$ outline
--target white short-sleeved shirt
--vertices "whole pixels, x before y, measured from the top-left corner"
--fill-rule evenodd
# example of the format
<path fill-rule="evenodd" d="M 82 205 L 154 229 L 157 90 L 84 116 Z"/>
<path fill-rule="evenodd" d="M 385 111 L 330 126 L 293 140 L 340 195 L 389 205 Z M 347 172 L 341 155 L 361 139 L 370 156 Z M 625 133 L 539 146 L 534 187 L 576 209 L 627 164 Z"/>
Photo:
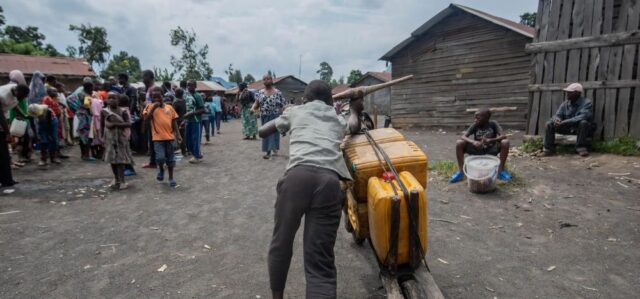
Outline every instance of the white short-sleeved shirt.
<path fill-rule="evenodd" d="M 340 145 L 347 132 L 347 122 L 343 116 L 337 115 L 334 108 L 319 100 L 314 100 L 302 105 L 288 108 L 275 120 L 276 127 L 280 133 L 290 133 L 289 162 L 287 169 L 300 165 L 308 165 L 333 170 L 343 179 L 352 179 L 344 160 Z"/>

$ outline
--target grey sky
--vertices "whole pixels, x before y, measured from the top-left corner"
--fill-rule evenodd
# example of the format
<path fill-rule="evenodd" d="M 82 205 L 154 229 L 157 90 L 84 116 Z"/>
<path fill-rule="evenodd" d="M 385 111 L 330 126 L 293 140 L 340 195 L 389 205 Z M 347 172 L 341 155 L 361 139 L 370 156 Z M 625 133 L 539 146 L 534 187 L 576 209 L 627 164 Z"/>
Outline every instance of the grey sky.
<path fill-rule="evenodd" d="M 361 0 L 291 0 L 269 1 L 245 0 L 66 0 L 4 0 L 2 4 L 8 24 L 37 26 L 47 37 L 47 41 L 63 52 L 67 45 L 78 46 L 77 35 L 67 30 L 69 24 L 89 23 L 106 27 L 113 54 L 124 50 L 139 57 L 143 68 L 169 67 L 169 55 L 179 53 L 179 49 L 169 46 L 169 30 L 178 26 L 195 30 L 201 43 L 207 43 L 210 48 L 209 60 L 214 68 L 214 75 L 226 77 L 223 72 L 230 62 L 244 73 L 251 73 L 257 78 L 271 69 L 278 75 L 298 74 L 299 58 L 302 54 L 302 79 L 307 81 L 318 77 L 315 73 L 320 62 L 326 61 L 334 68 L 334 77 L 347 76 L 351 68 L 366 71 L 380 71 L 385 69 L 385 63 L 378 60 L 383 54 L 405 38 L 415 29 L 449 5 L 449 1 L 439 0 L 405 1 Z M 521 13 L 537 11 L 537 0 L 461 0 L 457 3 L 516 21 Z"/>

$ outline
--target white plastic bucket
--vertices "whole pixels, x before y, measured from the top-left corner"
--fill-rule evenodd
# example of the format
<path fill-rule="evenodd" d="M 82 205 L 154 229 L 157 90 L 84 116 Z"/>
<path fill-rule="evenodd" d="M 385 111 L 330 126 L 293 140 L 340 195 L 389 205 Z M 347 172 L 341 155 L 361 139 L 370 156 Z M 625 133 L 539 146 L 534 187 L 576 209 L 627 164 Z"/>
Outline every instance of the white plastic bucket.
<path fill-rule="evenodd" d="M 477 156 L 466 156 L 463 170 L 466 177 L 471 192 L 478 193 L 484 193 L 494 191 L 496 186 L 495 183 L 497 178 L 500 161 L 497 157 L 489 155 L 481 155 Z"/>

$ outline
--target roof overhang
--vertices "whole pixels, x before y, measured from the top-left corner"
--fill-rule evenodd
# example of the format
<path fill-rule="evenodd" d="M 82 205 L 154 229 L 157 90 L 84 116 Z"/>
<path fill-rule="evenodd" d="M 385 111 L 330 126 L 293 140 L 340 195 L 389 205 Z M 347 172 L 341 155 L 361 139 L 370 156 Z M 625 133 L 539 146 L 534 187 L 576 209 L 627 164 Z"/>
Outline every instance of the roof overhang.
<path fill-rule="evenodd" d="M 504 27 L 529 38 L 533 38 L 535 36 L 530 32 L 528 32 L 501 20 L 498 18 L 474 9 L 464 6 L 456 4 L 450 4 L 450 5 L 411 33 L 411 36 L 394 47 L 382 56 L 380 60 L 388 61 L 399 52 L 418 38 L 426 33 L 434 26 L 457 11 L 462 11 L 473 15 L 500 26 Z"/>

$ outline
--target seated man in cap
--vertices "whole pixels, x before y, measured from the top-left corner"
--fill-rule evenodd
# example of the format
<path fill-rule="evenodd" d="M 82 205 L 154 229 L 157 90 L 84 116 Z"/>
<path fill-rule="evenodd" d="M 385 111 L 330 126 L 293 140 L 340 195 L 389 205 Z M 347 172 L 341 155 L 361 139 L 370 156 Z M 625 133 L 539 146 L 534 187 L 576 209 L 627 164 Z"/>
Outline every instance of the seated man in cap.
<path fill-rule="evenodd" d="M 563 90 L 567 93 L 567 99 L 560 106 L 556 113 L 551 120 L 547 122 L 544 140 L 544 150 L 541 156 L 547 156 L 552 155 L 555 151 L 555 133 L 577 135 L 576 151 L 581 156 L 586 156 L 589 154 L 587 148 L 589 145 L 589 138 L 593 134 L 595 126 L 593 122 L 592 101 L 583 96 L 583 86 L 579 83 L 573 83 Z"/>

